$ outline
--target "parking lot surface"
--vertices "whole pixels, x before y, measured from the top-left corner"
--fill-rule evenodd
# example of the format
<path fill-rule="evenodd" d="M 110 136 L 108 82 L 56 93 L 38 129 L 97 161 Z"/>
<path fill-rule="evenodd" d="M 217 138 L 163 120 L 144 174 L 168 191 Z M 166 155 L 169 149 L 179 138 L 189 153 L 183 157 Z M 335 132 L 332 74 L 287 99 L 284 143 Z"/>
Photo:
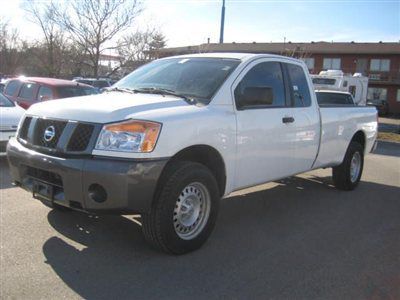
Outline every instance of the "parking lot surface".
<path fill-rule="evenodd" d="M 294 177 L 243 191 L 223 200 L 217 225 L 210 239 L 199 251 L 182 256 L 169 256 L 151 249 L 145 242 L 141 233 L 140 218 L 135 219 L 131 216 L 94 216 L 76 212 L 61 212 L 50 209 L 33 199 L 29 193 L 11 185 L 6 160 L 0 159 L 1 251 L 0 298 L 27 299 L 154 299 L 158 298 L 231 299 L 400 299 L 400 144 L 380 143 L 376 153 L 366 157 L 364 173 L 359 187 L 353 192 L 338 191 L 332 186 L 330 169 L 314 171 Z"/>

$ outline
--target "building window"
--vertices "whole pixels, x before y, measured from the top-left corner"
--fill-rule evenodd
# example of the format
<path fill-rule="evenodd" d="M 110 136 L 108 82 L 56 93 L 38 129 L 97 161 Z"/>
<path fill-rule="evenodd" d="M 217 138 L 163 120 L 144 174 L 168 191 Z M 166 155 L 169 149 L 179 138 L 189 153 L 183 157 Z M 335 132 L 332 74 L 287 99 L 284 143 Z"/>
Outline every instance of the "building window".
<path fill-rule="evenodd" d="M 369 87 L 368 90 L 367 100 L 377 100 L 386 101 L 387 99 L 387 89 L 385 88 L 379 88 Z"/>
<path fill-rule="evenodd" d="M 400 102 L 400 89 L 398 89 L 397 92 L 397 99 L 396 97 L 397 102 Z"/>
<path fill-rule="evenodd" d="M 312 70 L 314 69 L 315 59 L 313 58 L 300 58 L 306 65 L 308 69 L 308 70 Z"/>
<path fill-rule="evenodd" d="M 341 68 L 341 59 L 339 58 L 324 58 L 323 61 L 323 69 L 328 70 L 340 70 Z"/>
<path fill-rule="evenodd" d="M 374 71 L 387 72 L 390 70 L 390 60 L 388 59 L 371 59 L 370 66 L 370 71 Z"/>

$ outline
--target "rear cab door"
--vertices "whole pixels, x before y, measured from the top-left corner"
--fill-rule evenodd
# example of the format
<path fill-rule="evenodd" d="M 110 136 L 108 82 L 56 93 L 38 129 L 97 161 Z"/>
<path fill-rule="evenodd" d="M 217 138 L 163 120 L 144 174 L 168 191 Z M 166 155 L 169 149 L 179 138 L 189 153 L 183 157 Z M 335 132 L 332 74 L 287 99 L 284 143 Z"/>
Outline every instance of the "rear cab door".
<path fill-rule="evenodd" d="M 311 170 L 318 153 L 320 141 L 321 127 L 319 109 L 311 78 L 308 74 L 308 70 L 302 62 L 293 60 L 283 63 L 287 83 L 291 101 L 287 114 L 293 118 L 293 122 L 288 124 L 292 137 L 292 155 L 291 168 L 295 174 Z"/>

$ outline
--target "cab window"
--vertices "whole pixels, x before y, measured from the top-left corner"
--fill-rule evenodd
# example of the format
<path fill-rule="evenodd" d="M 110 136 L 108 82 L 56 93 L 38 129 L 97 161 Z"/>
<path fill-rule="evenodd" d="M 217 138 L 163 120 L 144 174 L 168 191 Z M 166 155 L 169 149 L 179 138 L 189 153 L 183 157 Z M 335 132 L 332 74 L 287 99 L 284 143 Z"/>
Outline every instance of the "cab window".
<path fill-rule="evenodd" d="M 285 107 L 285 92 L 282 69 L 281 68 L 281 64 L 277 62 L 264 62 L 258 64 L 248 71 L 248 72 L 239 83 L 234 92 L 236 105 L 238 109 L 264 108 L 273 107 Z"/>
<path fill-rule="evenodd" d="M 37 85 L 34 83 L 24 83 L 19 93 L 18 97 L 29 101 L 34 101 L 35 99 L 35 93 Z"/>
<path fill-rule="evenodd" d="M 311 105 L 311 97 L 308 82 L 304 71 L 302 67 L 298 65 L 292 64 L 286 64 L 287 69 L 289 77 L 289 87 L 292 97 L 293 107 L 307 107 Z"/>
<path fill-rule="evenodd" d="M 39 90 L 38 96 L 38 100 L 40 101 L 44 101 L 53 99 L 53 94 L 52 89 L 46 86 L 41 86 Z"/>

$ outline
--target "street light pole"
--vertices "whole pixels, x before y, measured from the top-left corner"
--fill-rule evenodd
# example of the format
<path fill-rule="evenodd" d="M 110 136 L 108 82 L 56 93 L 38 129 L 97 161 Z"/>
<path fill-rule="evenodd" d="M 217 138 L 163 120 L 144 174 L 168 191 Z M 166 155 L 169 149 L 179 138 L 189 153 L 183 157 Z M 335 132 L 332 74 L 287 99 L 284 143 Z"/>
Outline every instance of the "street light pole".
<path fill-rule="evenodd" d="M 225 0 L 223 0 L 221 15 L 221 19 L 220 34 L 220 38 L 219 43 L 223 43 L 224 37 L 224 29 L 225 13 Z"/>

